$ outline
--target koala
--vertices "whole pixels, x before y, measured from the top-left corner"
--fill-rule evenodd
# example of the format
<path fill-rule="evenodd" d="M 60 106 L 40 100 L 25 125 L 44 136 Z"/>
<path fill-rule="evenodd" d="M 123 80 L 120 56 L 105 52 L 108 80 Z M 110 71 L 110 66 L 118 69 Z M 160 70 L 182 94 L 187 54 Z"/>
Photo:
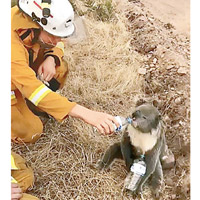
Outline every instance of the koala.
<path fill-rule="evenodd" d="M 132 123 L 127 126 L 123 132 L 121 141 L 114 144 L 108 148 L 103 157 L 99 162 L 97 166 L 99 170 L 106 168 L 112 163 L 115 158 L 119 158 L 124 160 L 128 172 L 135 159 L 139 158 L 141 155 L 145 155 L 146 172 L 141 181 L 139 185 L 134 193 L 142 193 L 142 189 L 145 182 L 152 176 L 151 183 L 153 190 L 154 194 L 158 197 L 159 193 L 163 180 L 163 172 L 161 163 L 166 157 L 169 151 L 166 144 L 165 133 L 165 127 L 160 114 L 158 110 L 154 106 L 145 103 L 137 107 L 132 114 Z M 172 164 L 174 161 L 172 159 Z"/>

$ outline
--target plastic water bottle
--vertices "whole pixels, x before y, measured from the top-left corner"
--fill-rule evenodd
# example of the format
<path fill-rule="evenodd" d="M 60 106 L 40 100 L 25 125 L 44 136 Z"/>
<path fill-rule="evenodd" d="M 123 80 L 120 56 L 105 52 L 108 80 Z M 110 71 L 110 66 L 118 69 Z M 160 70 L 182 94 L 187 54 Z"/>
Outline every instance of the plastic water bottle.
<path fill-rule="evenodd" d="M 130 169 L 130 171 L 127 177 L 126 176 L 124 187 L 128 190 L 132 192 L 136 191 L 136 189 L 137 189 L 142 178 L 145 175 L 146 171 L 146 164 L 144 160 L 144 156 L 142 154 L 141 158 L 135 160 L 133 164 Z"/>
<path fill-rule="evenodd" d="M 127 124 L 131 124 L 132 120 L 131 118 L 125 118 L 120 116 L 116 116 L 115 118 L 118 122 L 120 124 L 119 128 L 118 126 L 117 128 L 115 124 L 113 124 L 115 129 L 115 132 L 118 132 L 123 130 L 129 125 Z"/>

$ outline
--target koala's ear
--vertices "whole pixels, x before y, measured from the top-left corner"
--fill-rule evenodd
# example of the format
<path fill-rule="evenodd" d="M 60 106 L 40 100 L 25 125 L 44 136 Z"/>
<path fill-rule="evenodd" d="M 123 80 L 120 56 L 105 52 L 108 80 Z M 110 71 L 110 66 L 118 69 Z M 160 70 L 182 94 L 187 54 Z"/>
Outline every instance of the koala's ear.
<path fill-rule="evenodd" d="M 152 103 L 153 106 L 157 108 L 159 107 L 159 102 L 157 100 L 153 100 Z"/>
<path fill-rule="evenodd" d="M 161 109 L 162 107 L 162 102 L 159 100 L 153 100 L 152 103 L 152 105 L 158 109 Z"/>
<path fill-rule="evenodd" d="M 138 101 L 137 99 L 136 106 L 137 107 L 143 104 L 148 103 L 143 99 L 139 99 Z"/>

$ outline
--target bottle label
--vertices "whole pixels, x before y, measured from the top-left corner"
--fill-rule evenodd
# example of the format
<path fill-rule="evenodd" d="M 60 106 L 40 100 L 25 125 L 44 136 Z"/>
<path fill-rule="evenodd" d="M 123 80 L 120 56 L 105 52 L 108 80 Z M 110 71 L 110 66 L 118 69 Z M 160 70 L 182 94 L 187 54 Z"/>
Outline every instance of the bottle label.
<path fill-rule="evenodd" d="M 144 166 L 139 163 L 135 163 L 131 166 L 131 170 L 130 168 L 131 172 L 138 174 L 142 176 L 145 174 L 146 170 L 146 166 Z"/>
<path fill-rule="evenodd" d="M 113 124 L 115 129 L 115 131 L 120 131 L 122 128 L 122 122 L 120 116 L 115 116 L 115 118 L 118 122 L 120 124 L 119 128 L 118 126 L 117 128 L 115 124 Z"/>

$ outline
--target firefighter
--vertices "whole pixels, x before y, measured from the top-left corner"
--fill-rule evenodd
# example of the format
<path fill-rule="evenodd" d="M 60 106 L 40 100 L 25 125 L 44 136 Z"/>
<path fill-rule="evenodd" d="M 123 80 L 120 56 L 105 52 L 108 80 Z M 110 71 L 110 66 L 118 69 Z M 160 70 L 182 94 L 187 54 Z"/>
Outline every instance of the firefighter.
<path fill-rule="evenodd" d="M 39 200 L 38 198 L 29 194 L 25 193 L 28 188 L 32 186 L 34 182 L 34 178 L 33 171 L 30 167 L 28 167 L 24 159 L 19 155 L 13 152 L 11 152 L 11 200 L 19 200 L 17 199 L 24 200 Z"/>
<path fill-rule="evenodd" d="M 59 121 L 63 120 L 68 116 L 76 117 L 97 128 L 103 134 L 111 134 L 114 130 L 113 122 L 118 127 L 119 125 L 114 116 L 101 112 L 94 111 L 73 102 L 55 92 L 57 90 L 63 87 L 68 71 L 68 67 L 62 60 L 64 53 L 64 45 L 61 40 L 73 34 L 75 30 L 74 19 L 74 12 L 72 7 L 68 0 L 19 0 L 17 5 L 11 8 L 11 94 L 11 138 L 14 142 L 19 143 L 29 142 L 33 143 L 39 138 L 43 131 L 43 124 L 38 116 L 35 115 L 38 110 L 47 113 Z M 27 105 L 32 105 L 38 108 L 31 111 Z"/>

